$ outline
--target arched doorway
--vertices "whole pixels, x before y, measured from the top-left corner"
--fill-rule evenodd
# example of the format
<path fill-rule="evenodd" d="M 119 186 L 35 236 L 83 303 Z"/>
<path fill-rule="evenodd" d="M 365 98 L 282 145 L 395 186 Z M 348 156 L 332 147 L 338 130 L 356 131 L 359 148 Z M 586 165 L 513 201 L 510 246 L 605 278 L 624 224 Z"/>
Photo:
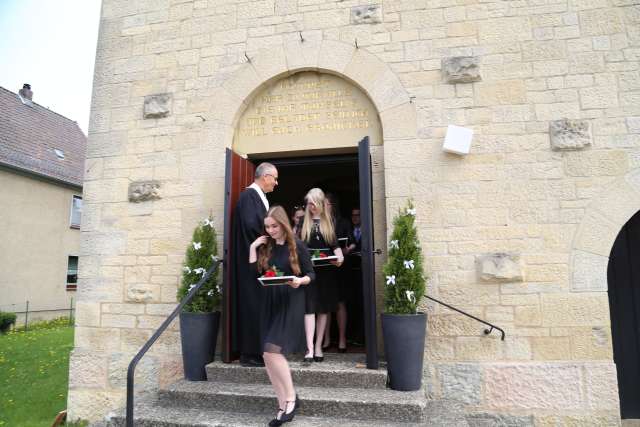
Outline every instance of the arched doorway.
<path fill-rule="evenodd" d="M 360 310 L 351 311 L 351 320 L 347 325 L 357 325 L 360 320 L 368 368 L 377 368 L 377 303 L 375 283 L 375 268 L 383 263 L 383 259 L 373 260 L 373 247 L 380 247 L 386 238 L 382 128 L 377 108 L 363 89 L 351 81 L 331 73 L 316 71 L 301 71 L 271 80 L 255 91 L 235 125 L 232 148 L 227 150 L 227 160 L 225 170 L 225 222 L 224 255 L 227 262 L 231 262 L 233 242 L 229 238 L 232 225 L 232 214 L 238 195 L 253 179 L 254 166 L 265 159 L 278 167 L 280 180 L 277 191 L 269 195 L 270 202 L 289 208 L 300 204 L 306 191 L 315 186 L 328 190 L 347 207 L 360 210 L 362 250 L 357 254 L 361 259 L 358 276 L 362 278 L 361 290 L 354 298 L 361 300 Z M 223 360 L 232 361 L 237 355 L 235 331 L 239 330 L 241 320 L 234 316 L 234 308 L 237 304 L 232 286 L 224 285 L 223 300 Z M 228 267 L 224 275 L 227 284 L 233 283 L 233 278 L 227 277 Z M 347 336 L 351 332 L 358 334 L 351 326 L 347 326 Z M 374 242 L 374 230 L 378 230 L 378 241 Z"/>
<path fill-rule="evenodd" d="M 640 418 L 640 210 L 626 223 L 618 235 L 611 251 L 607 274 L 609 300 L 612 334 L 614 361 L 616 365 L 618 382 L 621 415 L 622 419 Z"/>

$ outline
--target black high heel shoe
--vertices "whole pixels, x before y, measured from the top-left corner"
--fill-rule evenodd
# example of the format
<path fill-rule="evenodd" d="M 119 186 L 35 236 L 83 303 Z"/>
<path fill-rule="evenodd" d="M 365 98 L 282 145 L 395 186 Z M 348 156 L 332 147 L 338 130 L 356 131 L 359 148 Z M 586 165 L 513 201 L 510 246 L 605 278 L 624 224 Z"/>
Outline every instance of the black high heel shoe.
<path fill-rule="evenodd" d="M 324 356 L 314 356 L 313 359 L 316 362 L 323 362 L 324 360 Z"/>
<path fill-rule="evenodd" d="M 341 353 L 345 353 L 347 352 L 347 348 L 346 347 L 342 348 L 343 347 L 338 347 L 338 352 Z"/>
<path fill-rule="evenodd" d="M 278 427 L 285 423 L 290 422 L 294 419 L 296 411 L 300 405 L 298 401 L 298 398 L 296 394 L 296 399 L 293 401 L 287 401 L 285 407 L 289 407 L 288 403 L 294 403 L 293 409 L 288 413 L 284 412 L 281 414 L 279 420 L 277 417 L 269 422 L 269 427 Z"/>
<path fill-rule="evenodd" d="M 308 364 L 314 362 L 315 357 L 313 356 L 307 356 L 305 353 L 305 355 L 302 362 Z"/>
<path fill-rule="evenodd" d="M 277 413 L 276 418 L 272 419 L 268 424 L 269 427 L 277 427 L 281 425 L 282 424 L 281 420 L 277 418 L 279 416 L 277 415 L 283 416 L 279 414 L 282 413 L 280 412 L 284 413 L 284 410 L 280 408 L 279 407 L 278 415 Z"/>

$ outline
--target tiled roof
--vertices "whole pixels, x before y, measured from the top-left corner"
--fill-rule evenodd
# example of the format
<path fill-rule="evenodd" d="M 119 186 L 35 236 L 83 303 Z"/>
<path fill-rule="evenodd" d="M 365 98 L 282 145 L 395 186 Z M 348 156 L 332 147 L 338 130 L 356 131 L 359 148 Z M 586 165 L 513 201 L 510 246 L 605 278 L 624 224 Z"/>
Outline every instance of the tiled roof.
<path fill-rule="evenodd" d="M 29 105 L 23 103 L 19 95 L 8 90 L 0 87 L 0 165 L 5 165 L 75 185 L 82 186 L 84 163 L 86 151 L 87 138 L 75 122 L 33 102 Z M 64 159 L 60 159 L 56 154 L 56 149 L 61 151 L 64 155 Z"/>

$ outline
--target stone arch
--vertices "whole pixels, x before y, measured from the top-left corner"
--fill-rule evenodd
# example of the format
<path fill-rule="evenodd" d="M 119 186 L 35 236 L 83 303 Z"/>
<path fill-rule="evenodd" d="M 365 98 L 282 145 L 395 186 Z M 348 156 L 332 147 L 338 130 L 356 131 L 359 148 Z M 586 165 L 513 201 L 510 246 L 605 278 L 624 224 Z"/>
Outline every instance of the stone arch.
<path fill-rule="evenodd" d="M 571 260 L 571 291 L 607 292 L 607 270 L 610 253 L 616 238 L 621 229 L 634 214 L 640 210 L 640 169 L 635 169 L 611 183 L 598 195 L 588 207 L 575 235 L 572 247 Z"/>
<path fill-rule="evenodd" d="M 285 75 L 307 70 L 330 73 L 346 79 L 358 86 L 371 100 L 378 112 L 385 144 L 390 140 L 397 139 L 415 138 L 417 134 L 417 122 L 416 109 L 399 79 L 389 66 L 375 55 L 353 45 L 331 40 L 290 41 L 261 50 L 247 62 L 227 77 L 220 86 L 211 95 L 215 101 L 217 121 L 224 126 L 224 146 L 231 147 L 234 129 L 241 115 L 254 95 L 266 84 Z"/>

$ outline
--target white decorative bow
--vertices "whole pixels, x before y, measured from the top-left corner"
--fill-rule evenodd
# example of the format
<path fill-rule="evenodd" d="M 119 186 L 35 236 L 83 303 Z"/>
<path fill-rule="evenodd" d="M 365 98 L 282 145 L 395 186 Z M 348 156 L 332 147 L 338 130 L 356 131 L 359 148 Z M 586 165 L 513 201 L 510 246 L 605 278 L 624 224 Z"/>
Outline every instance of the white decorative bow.
<path fill-rule="evenodd" d="M 209 290 L 207 293 L 207 295 L 211 297 L 211 296 L 215 295 L 214 294 L 213 290 Z"/>
<path fill-rule="evenodd" d="M 407 269 L 415 269 L 414 260 L 408 260 L 410 261 L 404 260 L 404 267 Z"/>
<path fill-rule="evenodd" d="M 219 294 L 221 292 L 221 288 L 219 284 L 216 284 L 216 289 Z"/>
<path fill-rule="evenodd" d="M 197 268 L 192 271 L 196 273 L 197 274 L 202 274 L 204 276 L 206 272 L 207 271 L 203 268 Z"/>
<path fill-rule="evenodd" d="M 202 243 L 200 242 L 193 242 L 193 246 L 195 250 L 199 250 L 202 246 Z"/>
<path fill-rule="evenodd" d="M 215 262 L 217 262 L 219 260 L 218 256 L 212 255 L 211 256 L 212 260 Z"/>
<path fill-rule="evenodd" d="M 395 275 L 390 275 L 392 276 L 386 276 L 387 281 L 386 282 L 387 285 L 395 285 L 395 281 L 396 277 Z"/>
<path fill-rule="evenodd" d="M 191 284 L 188 289 L 188 291 L 190 291 L 196 286 L 195 284 Z"/>
<path fill-rule="evenodd" d="M 210 218 L 205 218 L 203 222 L 204 226 L 209 226 L 213 228 L 213 222 L 208 219 Z"/>
<path fill-rule="evenodd" d="M 415 216 L 416 214 L 416 209 L 414 208 L 408 208 L 407 211 L 407 215 L 410 215 Z"/>
<path fill-rule="evenodd" d="M 407 290 L 406 292 L 406 296 L 409 301 L 415 304 L 416 302 L 415 294 L 414 291 Z"/>
<path fill-rule="evenodd" d="M 392 248 L 399 249 L 399 245 L 398 240 L 391 240 L 389 244 L 389 247 Z"/>
<path fill-rule="evenodd" d="M 192 271 L 189 266 L 185 266 L 184 268 L 183 266 L 183 271 L 189 274 L 189 273 L 193 272 Z"/>

